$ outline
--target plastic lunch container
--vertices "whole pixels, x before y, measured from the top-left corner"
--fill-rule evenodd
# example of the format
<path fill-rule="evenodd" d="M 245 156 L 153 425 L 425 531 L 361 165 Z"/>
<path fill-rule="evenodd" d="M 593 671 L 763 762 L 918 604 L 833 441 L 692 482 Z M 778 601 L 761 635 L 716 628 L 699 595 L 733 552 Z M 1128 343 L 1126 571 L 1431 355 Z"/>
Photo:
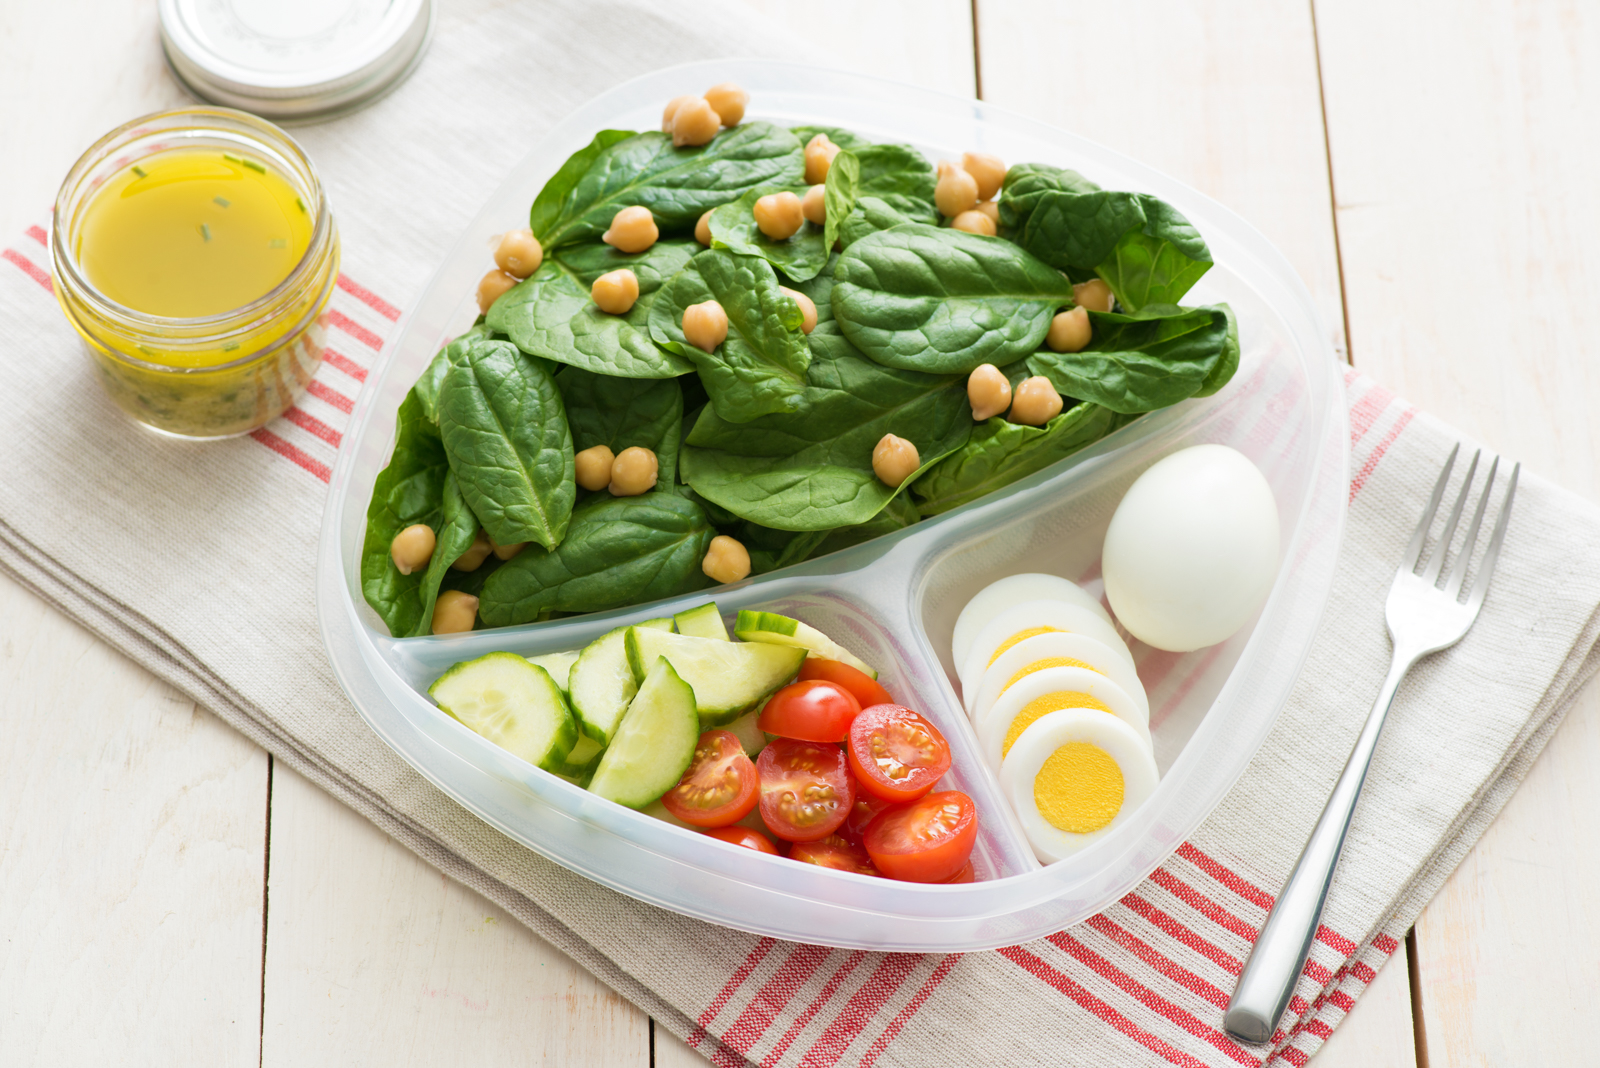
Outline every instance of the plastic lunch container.
<path fill-rule="evenodd" d="M 1234 213 L 1174 180 L 1087 140 L 985 104 L 862 76 L 767 60 L 700 62 L 652 73 L 594 98 L 559 124 L 517 166 L 452 248 L 357 401 L 332 479 L 319 550 L 319 617 L 334 670 L 364 719 L 380 737 L 438 788 L 510 838 L 599 883 L 660 907 L 723 925 L 791 940 L 854 948 L 950 952 L 1014 945 L 1062 929 L 1100 911 L 1138 884 L 1196 829 L 1242 773 L 1273 724 L 1308 652 L 1331 588 L 1344 520 L 1348 435 L 1338 363 L 1302 283 L 1278 250 Z M 529 206 L 548 177 L 601 128 L 656 129 L 666 100 L 731 79 L 751 91 L 751 119 L 844 126 L 874 139 L 914 143 L 935 160 L 974 150 L 1076 168 L 1106 188 L 1151 192 L 1176 205 L 1205 235 L 1217 263 L 1188 296 L 1191 303 L 1231 302 L 1240 322 L 1243 360 L 1235 378 L 1219 395 L 1147 415 L 1066 461 L 976 502 L 859 546 L 733 585 L 618 611 L 461 635 L 394 640 L 361 597 L 358 565 L 371 489 L 392 448 L 394 416 L 402 398 L 439 347 L 474 320 L 476 283 L 489 263 L 492 236 L 525 223 Z M 526 655 L 578 648 L 615 626 L 680 611 L 710 597 L 728 614 L 756 606 L 803 618 L 878 667 L 891 692 L 935 721 L 952 745 L 953 767 L 940 787 L 967 791 L 981 814 L 976 883 L 919 885 L 838 872 L 732 847 L 605 801 L 513 757 L 439 711 L 424 691 L 451 664 L 502 649 Z M 1268 477 L 1279 505 L 1283 559 L 1277 583 L 1256 621 L 1221 645 L 1178 656 L 1134 645 L 1152 705 L 1151 727 L 1162 780 L 1157 791 L 1116 834 L 1046 868 L 1037 863 L 984 760 L 955 689 L 950 643 L 956 616 L 972 593 L 1007 573 L 1045 571 L 1080 580 L 1096 593 L 1102 536 L 1121 494 L 1140 472 L 1178 447 L 1223 442 L 1250 456 Z"/>

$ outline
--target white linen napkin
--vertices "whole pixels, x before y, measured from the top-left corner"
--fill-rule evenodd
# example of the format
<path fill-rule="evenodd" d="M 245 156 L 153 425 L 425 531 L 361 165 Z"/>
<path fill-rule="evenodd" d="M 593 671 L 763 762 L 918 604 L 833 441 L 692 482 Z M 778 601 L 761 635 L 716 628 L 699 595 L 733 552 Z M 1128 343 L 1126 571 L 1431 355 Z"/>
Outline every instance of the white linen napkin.
<path fill-rule="evenodd" d="M 1382 598 L 1443 457 L 1459 435 L 1362 378 L 1349 376 L 1353 450 L 1350 518 L 1336 586 L 1317 645 L 1275 730 L 1219 810 L 1142 886 L 1096 918 L 1039 942 L 992 952 L 945 956 L 830 950 L 709 928 L 594 885 L 507 840 L 435 790 L 366 728 L 332 678 L 314 618 L 314 553 L 328 473 L 356 392 L 435 262 L 524 149 L 573 107 L 613 84 L 680 56 L 762 52 L 762 27 L 739 9 L 561 1 L 516 9 L 486 2 L 443 7 L 432 51 L 411 81 L 365 113 L 298 132 L 328 184 L 344 237 L 345 271 L 333 304 L 331 352 L 309 395 L 289 414 L 253 437 L 202 445 L 165 440 L 133 428 L 104 397 L 51 295 L 42 225 L 0 250 L 0 420 L 0 566 L 161 677 L 170 681 L 454 878 L 496 901 L 717 1063 L 774 1065 L 1032 1063 L 1213 1065 L 1306 1060 L 1351 1006 L 1418 913 L 1512 793 L 1596 664 L 1600 510 L 1531 476 L 1525 477 L 1487 606 L 1466 640 L 1412 672 L 1381 742 L 1320 933 L 1283 1031 L 1271 1047 L 1241 1047 L 1220 1033 L 1221 1014 L 1242 959 L 1330 791 L 1389 662 Z"/>

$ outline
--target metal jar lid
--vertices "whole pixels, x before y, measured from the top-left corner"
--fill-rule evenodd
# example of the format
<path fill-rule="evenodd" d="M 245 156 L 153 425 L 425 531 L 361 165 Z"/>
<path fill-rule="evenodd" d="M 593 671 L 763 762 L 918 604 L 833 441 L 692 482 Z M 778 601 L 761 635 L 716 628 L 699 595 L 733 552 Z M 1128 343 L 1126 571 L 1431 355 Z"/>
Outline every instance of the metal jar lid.
<path fill-rule="evenodd" d="M 176 76 L 201 99 L 280 121 L 321 119 L 364 106 L 404 80 L 420 60 L 432 29 L 434 0 L 159 0 L 160 34 L 167 59 Z"/>

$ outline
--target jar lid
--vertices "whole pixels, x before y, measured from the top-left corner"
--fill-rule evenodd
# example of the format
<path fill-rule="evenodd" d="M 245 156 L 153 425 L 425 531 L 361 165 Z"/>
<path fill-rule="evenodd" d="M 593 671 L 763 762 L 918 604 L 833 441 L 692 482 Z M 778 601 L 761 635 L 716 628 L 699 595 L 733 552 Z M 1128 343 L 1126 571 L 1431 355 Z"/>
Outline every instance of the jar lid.
<path fill-rule="evenodd" d="M 421 59 L 433 22 L 433 0 L 158 0 L 163 49 L 174 74 L 201 99 L 277 120 L 306 120 L 323 118 L 363 106 L 403 81 Z"/>

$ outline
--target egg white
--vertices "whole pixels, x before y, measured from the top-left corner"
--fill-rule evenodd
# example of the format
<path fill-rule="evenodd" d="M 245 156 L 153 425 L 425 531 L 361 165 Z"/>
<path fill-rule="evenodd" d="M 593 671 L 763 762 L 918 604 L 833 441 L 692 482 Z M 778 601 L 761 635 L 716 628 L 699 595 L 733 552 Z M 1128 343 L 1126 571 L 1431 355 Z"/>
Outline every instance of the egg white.
<path fill-rule="evenodd" d="M 1015 742 L 1000 771 L 1000 782 L 1039 861 L 1045 864 L 1054 863 L 1117 830 L 1154 793 L 1160 777 L 1153 759 L 1130 726 L 1121 720 L 1094 710 L 1064 710 L 1048 714 L 1033 723 Z M 1034 795 L 1034 781 L 1048 758 L 1061 746 L 1078 741 L 1098 746 L 1108 754 L 1121 770 L 1124 785 L 1123 802 L 1116 816 L 1103 827 L 1083 835 L 1063 830 L 1049 823 L 1039 811 Z"/>
<path fill-rule="evenodd" d="M 1122 656 L 1102 642 L 1081 634 L 1062 632 L 1047 632 L 1021 641 L 1004 652 L 984 670 L 978 686 L 964 695 L 969 718 L 974 720 L 992 705 L 1015 673 L 1038 661 L 1058 657 L 1080 660 L 1115 682 L 1138 706 L 1143 720 L 1148 724 L 1149 706 L 1147 694 L 1137 673 Z"/>
<path fill-rule="evenodd" d="M 1043 573 L 1022 573 L 1003 577 L 981 590 L 969 600 L 956 621 L 952 641 L 952 659 L 958 670 L 967 658 L 974 640 L 986 624 L 1002 612 L 1019 604 L 1042 599 L 1058 600 L 1091 609 L 1110 624 L 1113 620 L 1102 604 L 1076 584 L 1059 576 Z"/>
<path fill-rule="evenodd" d="M 1046 627 L 1085 635 L 1102 643 L 1126 660 L 1129 667 L 1133 667 L 1133 658 L 1113 626 L 1098 614 L 1082 606 L 1055 600 L 1042 599 L 1022 603 L 1002 611 L 987 623 L 975 637 L 959 676 L 963 694 L 977 691 L 982 676 L 998 648 L 1012 636 L 1026 629 Z"/>
<path fill-rule="evenodd" d="M 985 761 L 993 768 L 1000 769 L 1009 756 L 1002 754 L 1003 741 L 1015 717 L 1036 699 L 1054 693 L 1083 693 L 1105 705 L 1111 714 L 1093 708 L 1081 710 L 1106 718 L 1114 718 L 1126 724 L 1138 738 L 1142 749 L 1153 756 L 1153 746 L 1146 719 L 1126 692 L 1105 676 L 1087 669 L 1071 667 L 1051 667 L 1028 675 L 1009 688 L 976 720 L 975 729 Z"/>

